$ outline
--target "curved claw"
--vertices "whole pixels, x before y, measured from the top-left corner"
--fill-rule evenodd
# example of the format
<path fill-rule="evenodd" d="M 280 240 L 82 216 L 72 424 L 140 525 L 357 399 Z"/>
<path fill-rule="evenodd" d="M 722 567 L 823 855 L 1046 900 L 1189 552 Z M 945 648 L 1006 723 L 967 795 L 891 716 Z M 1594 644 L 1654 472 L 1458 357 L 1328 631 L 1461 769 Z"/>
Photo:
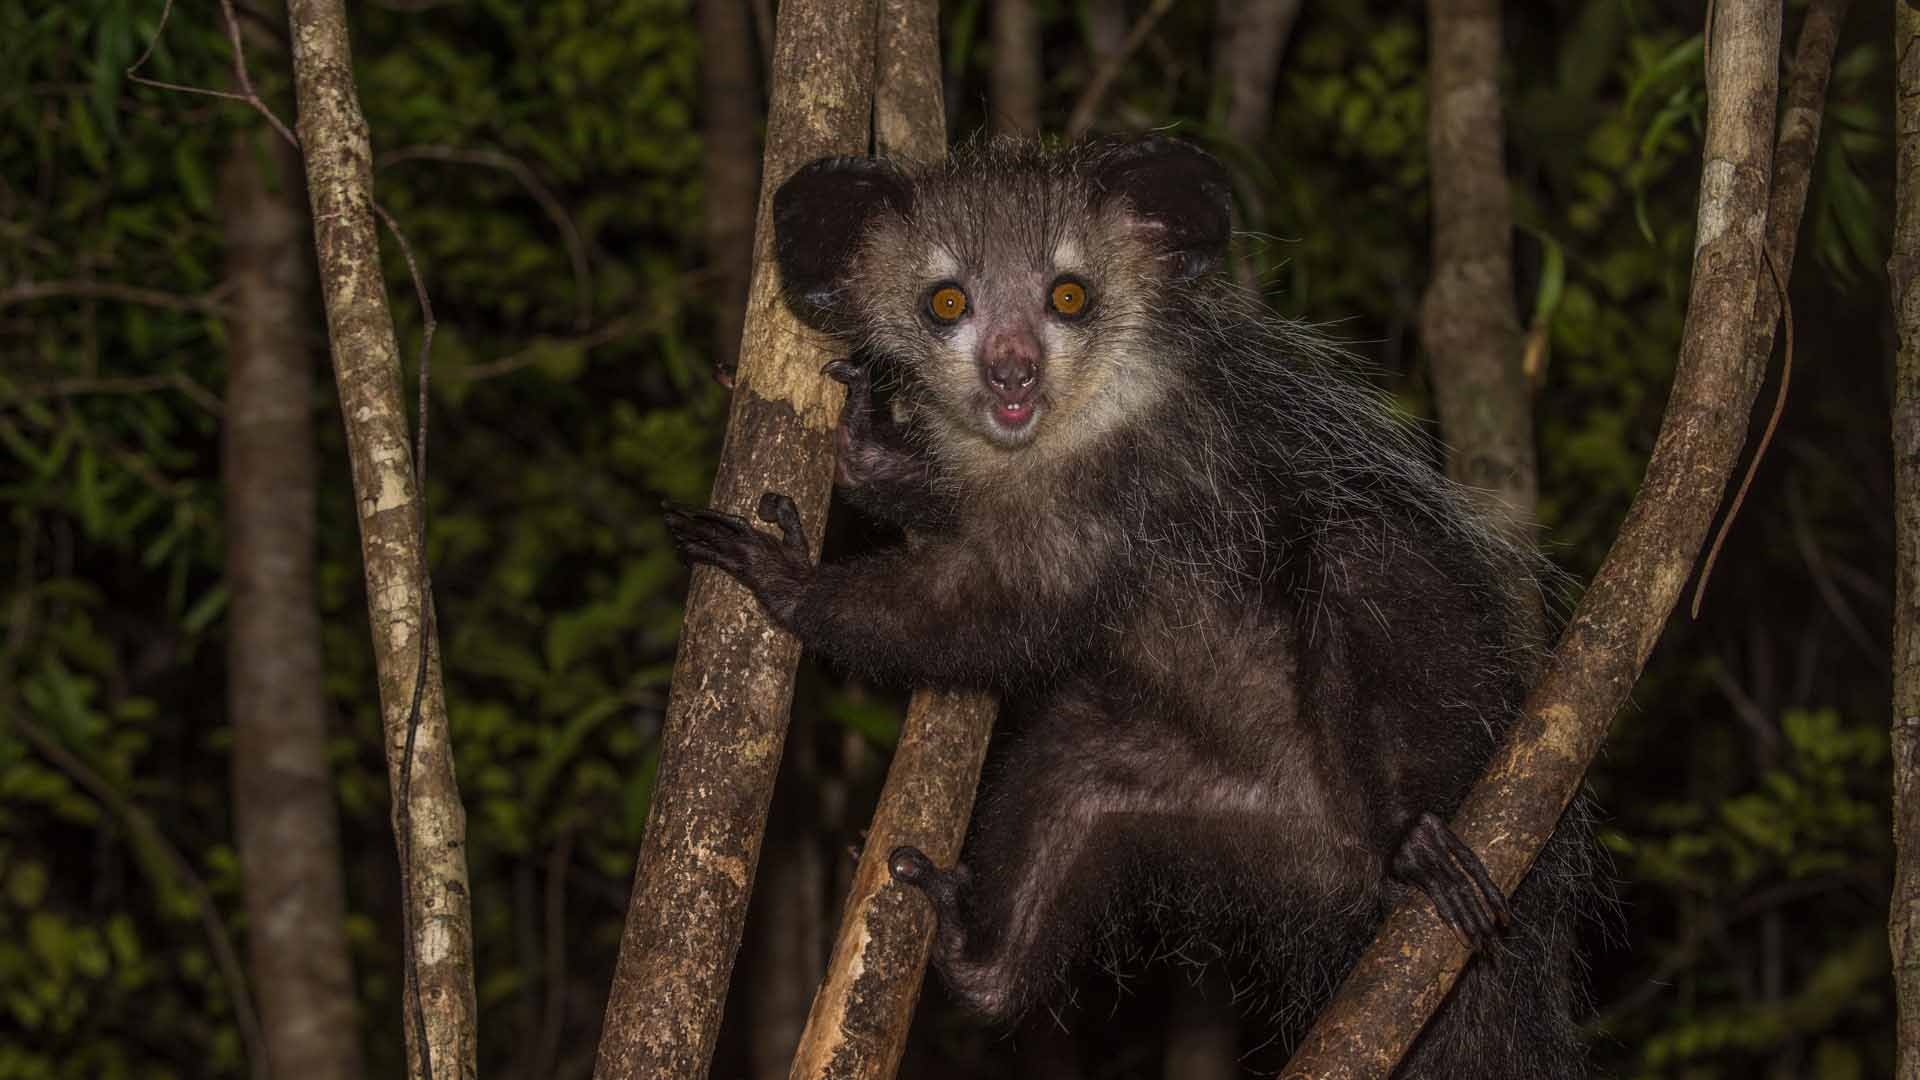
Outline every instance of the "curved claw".
<path fill-rule="evenodd" d="M 830 361 L 821 368 L 821 373 L 850 388 L 857 382 L 865 382 L 866 369 L 846 357 Z"/>

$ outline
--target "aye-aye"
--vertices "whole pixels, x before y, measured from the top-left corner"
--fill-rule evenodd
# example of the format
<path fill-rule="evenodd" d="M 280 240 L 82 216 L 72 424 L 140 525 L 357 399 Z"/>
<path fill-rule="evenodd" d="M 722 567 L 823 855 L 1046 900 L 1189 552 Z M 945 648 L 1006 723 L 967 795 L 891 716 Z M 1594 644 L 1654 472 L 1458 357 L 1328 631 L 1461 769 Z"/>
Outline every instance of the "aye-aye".
<path fill-rule="evenodd" d="M 1490 530 L 1376 392 L 1343 374 L 1337 349 L 1243 297 L 1218 272 L 1230 237 L 1229 180 L 1214 158 L 1177 140 L 1150 138 L 1049 150 L 1009 141 L 974 145 L 941 165 L 907 171 L 883 161 L 837 157 L 805 166 L 775 194 L 776 253 L 790 303 L 864 359 L 828 366 L 851 390 L 841 434 L 840 483 L 861 508 L 916 530 L 911 542 L 846 561 L 813 564 L 792 502 L 768 492 L 758 511 L 782 536 L 716 511 L 671 510 L 668 521 L 685 558 L 730 572 L 806 647 L 864 676 L 910 686 L 993 689 L 1030 716 L 988 792 L 962 865 L 941 870 L 911 847 L 891 853 L 893 876 L 925 892 L 939 916 L 934 962 L 957 996 L 984 1015 L 1009 1019 L 1044 998 L 1095 937 L 1152 912 L 1163 933 L 1233 937 L 1259 959 L 1289 1025 L 1317 1010 L 1391 904 L 1414 888 L 1480 953 L 1399 1074 L 1405 1077 L 1570 1078 L 1586 1071 L 1573 1019 L 1572 921 L 1591 879 L 1589 847 L 1576 809 L 1509 906 L 1478 860 L 1444 825 L 1510 723 L 1538 666 L 1543 563 Z M 877 414 L 867 389 L 870 369 L 897 383 L 892 417 Z"/>

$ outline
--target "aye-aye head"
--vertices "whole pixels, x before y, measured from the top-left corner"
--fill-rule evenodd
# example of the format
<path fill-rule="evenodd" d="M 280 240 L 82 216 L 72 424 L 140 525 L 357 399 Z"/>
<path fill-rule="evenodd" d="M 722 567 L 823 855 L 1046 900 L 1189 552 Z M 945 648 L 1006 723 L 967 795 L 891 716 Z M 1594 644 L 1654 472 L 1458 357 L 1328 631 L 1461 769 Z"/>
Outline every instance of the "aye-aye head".
<path fill-rule="evenodd" d="M 776 252 L 788 298 L 808 322 L 899 363 L 913 383 L 918 410 L 936 441 L 961 452 L 989 454 L 1073 440 L 1077 432 L 1105 431 L 1168 384 L 1148 335 L 1169 294 L 1221 264 L 1230 230 L 1228 177 L 1211 155 L 1175 139 L 1155 138 L 1095 143 L 1050 153 L 1032 144 L 999 141 L 961 150 L 947 163 L 912 172 L 866 158 L 828 158 L 803 167 L 775 193 Z"/>

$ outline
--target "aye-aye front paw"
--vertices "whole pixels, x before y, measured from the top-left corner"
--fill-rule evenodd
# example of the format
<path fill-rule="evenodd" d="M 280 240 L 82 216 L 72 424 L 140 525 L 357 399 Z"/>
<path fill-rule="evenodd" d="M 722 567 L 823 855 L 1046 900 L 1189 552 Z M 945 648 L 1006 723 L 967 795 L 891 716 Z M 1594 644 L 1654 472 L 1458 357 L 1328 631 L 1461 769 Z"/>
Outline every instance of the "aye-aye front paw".
<path fill-rule="evenodd" d="M 706 564 L 722 569 L 749 588 L 779 623 L 789 623 L 800 595 L 813 575 L 813 566 L 805 533 L 794 502 L 786 496 L 769 491 L 761 497 L 756 512 L 760 520 L 780 527 L 779 538 L 756 528 L 744 518 L 727 513 L 668 504 L 664 518 L 680 556 L 691 565 Z"/>

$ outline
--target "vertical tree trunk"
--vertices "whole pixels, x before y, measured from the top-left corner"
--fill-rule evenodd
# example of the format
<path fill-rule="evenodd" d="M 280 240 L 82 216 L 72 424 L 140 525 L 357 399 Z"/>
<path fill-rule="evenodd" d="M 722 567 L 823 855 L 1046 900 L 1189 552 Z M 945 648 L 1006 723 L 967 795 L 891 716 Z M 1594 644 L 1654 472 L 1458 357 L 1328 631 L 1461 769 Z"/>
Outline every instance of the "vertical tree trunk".
<path fill-rule="evenodd" d="M 1898 1004 L 1898 1076 L 1920 1075 L 1920 46 L 1920 10 L 1904 0 L 1894 0 L 1896 176 L 1895 232 L 1889 271 L 1898 344 L 1894 390 L 1895 523 L 1897 536 L 1896 597 L 1892 662 L 1894 678 L 1892 729 L 1894 788 L 1893 818 L 1897 857 L 1890 917 L 1890 936 Z"/>
<path fill-rule="evenodd" d="M 1709 57 L 1707 126 L 1692 285 L 1675 381 L 1642 486 L 1607 557 L 1585 594 L 1524 714 L 1452 823 L 1508 894 L 1519 883 L 1577 788 L 1680 594 L 1737 458 L 1764 367 L 1751 353 L 1751 323 L 1760 280 L 1771 171 L 1781 9 L 1767 0 L 1717 0 Z M 1318 1080 L 1387 1076 L 1471 957 L 1421 897 L 1395 909 L 1280 1075 Z"/>
<path fill-rule="evenodd" d="M 759 113 L 752 38 L 746 0 L 699 0 L 696 11 L 702 46 L 704 225 L 708 264 L 712 277 L 707 287 L 715 312 L 713 367 L 721 381 L 730 386 L 736 370 L 752 268 L 754 215 L 759 162 L 755 135 Z"/>
<path fill-rule="evenodd" d="M 249 968 L 273 1075 L 283 1080 L 357 1080 L 362 1070 L 351 965 L 345 930 L 345 907 L 336 805 L 329 771 L 315 572 L 315 460 L 312 383 L 315 367 L 305 341 L 312 281 L 298 153 L 278 138 L 237 137 L 222 180 L 228 279 L 236 284 L 230 319 L 224 467 L 227 573 L 231 594 L 228 649 L 228 705 L 233 734 L 234 817 L 248 922 Z"/>
<path fill-rule="evenodd" d="M 799 650 L 797 640 L 771 623 L 748 591 L 723 573 L 705 566 L 694 570 L 663 733 L 660 772 L 638 864 L 596 1065 L 595 1077 L 694 1080 L 707 1072 L 760 851 L 766 815 L 786 733 Z M 832 473 L 833 431 L 844 392 L 818 370 L 829 357 L 824 338 L 805 329 L 784 305 L 772 256 L 771 195 L 799 166 L 821 156 L 863 153 L 867 146 L 872 103 L 874 0 L 784 0 L 777 16 L 774 75 L 755 239 L 755 262 L 738 377 L 711 505 L 747 515 L 769 489 L 792 496 L 818 553 Z"/>
<path fill-rule="evenodd" d="M 796 1080 L 887 1080 L 899 1068 L 930 947 L 934 919 L 924 899 L 892 881 L 886 862 L 891 851 L 902 843 L 918 846 L 939 864 L 956 860 L 966 828 L 997 705 L 991 695 L 922 692 L 913 696 L 863 848 L 830 958 L 827 976 L 815 997 L 789 1077 Z M 945 157 L 946 133 L 941 89 L 938 11 L 935 0 L 884 0 L 880 3 L 874 116 L 877 148 L 884 156 L 931 163 Z"/>
<path fill-rule="evenodd" d="M 1218 6 L 1215 52 L 1219 96 L 1223 103 L 1221 126 L 1228 137 L 1243 147 L 1256 148 L 1263 144 L 1271 123 L 1273 101 L 1280 61 L 1301 7 L 1301 0 L 1222 0 Z"/>
<path fill-rule="evenodd" d="M 995 133 L 1028 137 L 1038 136 L 1040 129 L 1039 111 L 1042 80 L 1038 24 L 1030 0 L 989 0 L 992 42 L 989 96 L 989 108 Z"/>
<path fill-rule="evenodd" d="M 421 687 L 410 784 L 411 837 L 397 836 L 412 864 L 400 866 L 407 902 L 408 956 L 417 987 L 403 1011 L 410 1071 L 429 1065 L 439 1080 L 475 1075 L 476 1031 L 472 927 L 465 856 L 465 819 L 456 781 L 439 662 L 427 598 L 421 496 L 416 487 L 395 335 L 381 270 L 373 204 L 369 136 L 354 84 L 343 0 L 290 0 L 295 94 L 333 362 L 351 459 L 391 790 L 398 796 L 417 685 Z M 429 666 L 420 679 L 424 641 Z"/>
<path fill-rule="evenodd" d="M 1511 209 L 1502 151 L 1504 133 L 1497 77 L 1501 45 L 1500 0 L 1429 0 L 1431 72 L 1429 137 L 1434 227 L 1432 280 L 1422 306 L 1421 332 L 1432 366 L 1434 394 L 1451 478 L 1470 487 L 1494 521 L 1518 541 L 1531 544 L 1537 499 L 1537 474 L 1529 391 L 1521 365 L 1521 337 L 1513 294 Z"/>
<path fill-rule="evenodd" d="M 1123 0 L 1113 0 L 1109 2 L 1086 5 L 1085 13 L 1088 44 L 1091 61 L 1090 70 L 1096 70 L 1109 59 L 1121 52 L 1129 27 L 1127 5 Z"/>

